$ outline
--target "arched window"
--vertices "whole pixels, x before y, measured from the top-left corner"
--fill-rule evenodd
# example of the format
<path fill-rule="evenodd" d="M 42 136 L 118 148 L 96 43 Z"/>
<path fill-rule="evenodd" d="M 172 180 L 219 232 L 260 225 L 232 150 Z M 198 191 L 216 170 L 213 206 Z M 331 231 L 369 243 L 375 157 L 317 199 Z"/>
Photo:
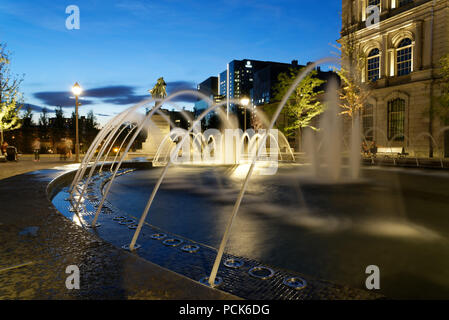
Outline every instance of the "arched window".
<path fill-rule="evenodd" d="M 367 64 L 367 73 L 368 81 L 373 82 L 377 81 L 380 77 L 380 52 L 378 48 L 371 50 L 369 54 L 368 53 Z"/>
<path fill-rule="evenodd" d="M 401 40 L 398 46 L 397 51 L 397 75 L 400 76 L 410 74 L 412 70 L 412 41 L 410 38 L 406 38 L 402 40 Z"/>
<path fill-rule="evenodd" d="M 394 141 L 404 141 L 405 115 L 405 105 L 406 103 L 404 99 L 399 98 L 388 101 L 388 139 L 390 140 L 394 138 Z"/>

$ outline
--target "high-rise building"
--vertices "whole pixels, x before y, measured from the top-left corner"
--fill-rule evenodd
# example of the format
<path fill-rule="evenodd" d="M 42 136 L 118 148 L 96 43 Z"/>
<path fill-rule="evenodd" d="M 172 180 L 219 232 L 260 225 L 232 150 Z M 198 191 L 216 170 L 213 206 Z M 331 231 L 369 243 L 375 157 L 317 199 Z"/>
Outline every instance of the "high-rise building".
<path fill-rule="evenodd" d="M 236 114 L 241 127 L 245 127 L 244 122 L 245 118 L 247 122 L 246 127 L 250 127 L 250 118 L 244 116 L 244 112 L 241 105 L 233 102 L 249 99 L 254 104 L 260 100 L 260 95 L 266 94 L 267 90 L 263 91 L 263 88 L 255 85 L 256 75 L 263 70 L 265 70 L 264 74 L 268 74 L 268 78 L 275 77 L 281 72 L 286 72 L 289 68 L 298 67 L 298 62 L 295 60 L 290 64 L 275 62 L 244 59 L 245 60 L 234 60 L 229 63 L 226 70 L 220 73 L 219 78 L 219 94 L 230 101 L 227 108 L 230 113 Z M 261 86 L 270 86 L 271 84 L 264 81 L 257 83 Z M 267 95 L 272 96 L 272 91 L 270 88 Z M 264 80 L 267 78 L 261 76 Z M 260 79 L 261 77 L 256 78 Z"/>
<path fill-rule="evenodd" d="M 343 0 L 343 21 L 340 41 L 351 40 L 357 53 L 367 58 L 360 76 L 373 90 L 363 110 L 362 119 L 364 134 L 368 140 L 375 140 L 378 146 L 402 147 L 409 155 L 422 156 L 442 156 L 449 157 L 449 131 L 444 131 L 445 126 L 449 126 L 433 111 L 437 106 L 435 97 L 441 93 L 441 77 L 439 73 L 439 61 L 444 55 L 449 53 L 449 0 Z M 367 6 L 377 5 L 380 13 L 379 24 L 373 15 L 377 10 L 367 10 Z"/>
<path fill-rule="evenodd" d="M 219 74 L 219 81 L 220 85 L 219 90 L 219 95 L 228 96 L 230 99 L 239 100 L 243 98 L 251 98 L 251 91 L 254 86 L 254 75 L 259 71 L 269 66 L 274 66 L 288 68 L 294 65 L 292 64 L 288 64 L 275 62 L 244 59 L 245 60 L 233 60 L 228 65 L 228 69 Z"/>
<path fill-rule="evenodd" d="M 251 97 L 254 105 L 257 106 L 268 104 L 273 101 L 275 94 L 276 94 L 275 89 L 278 82 L 278 78 L 281 73 L 289 73 L 293 69 L 299 69 L 305 67 L 298 65 L 298 60 L 293 60 L 291 64 L 281 63 L 272 63 L 254 73 L 254 82 L 253 87 L 251 93 Z"/>
<path fill-rule="evenodd" d="M 216 77 L 212 76 L 207 79 L 199 84 L 197 87 L 198 91 L 210 97 L 210 96 L 214 96 L 218 94 L 218 77 Z"/>
<path fill-rule="evenodd" d="M 208 97 L 209 99 L 213 100 L 214 98 L 218 93 L 218 77 L 214 77 L 212 76 L 202 82 L 197 86 L 197 90 L 201 93 Z M 209 107 L 209 104 L 203 99 L 198 98 L 198 101 L 195 103 L 194 108 L 194 113 L 195 117 L 199 115 L 205 110 Z"/>

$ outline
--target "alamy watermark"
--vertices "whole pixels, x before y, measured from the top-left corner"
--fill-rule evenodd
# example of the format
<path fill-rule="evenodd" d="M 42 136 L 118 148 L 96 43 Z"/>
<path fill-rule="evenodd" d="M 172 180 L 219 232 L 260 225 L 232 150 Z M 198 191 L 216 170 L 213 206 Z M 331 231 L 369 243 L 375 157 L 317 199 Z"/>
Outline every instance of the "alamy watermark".
<path fill-rule="evenodd" d="M 380 27 L 380 10 L 379 6 L 375 5 L 371 5 L 366 8 L 366 27 L 369 28 L 374 28 L 379 29 Z"/>
<path fill-rule="evenodd" d="M 65 13 L 70 15 L 66 18 L 66 20 L 65 25 L 68 30 L 79 30 L 80 28 L 80 10 L 78 6 L 74 5 L 70 5 L 66 7 Z"/>
<path fill-rule="evenodd" d="M 65 273 L 70 275 L 66 278 L 65 286 L 66 285 L 67 290 L 79 290 L 80 288 L 80 271 L 78 266 L 74 265 L 71 265 L 66 267 Z"/>
<path fill-rule="evenodd" d="M 374 265 L 371 265 L 366 268 L 365 273 L 369 275 L 366 280 L 365 283 L 367 289 L 370 290 L 380 290 L 380 270 L 378 266 Z"/>

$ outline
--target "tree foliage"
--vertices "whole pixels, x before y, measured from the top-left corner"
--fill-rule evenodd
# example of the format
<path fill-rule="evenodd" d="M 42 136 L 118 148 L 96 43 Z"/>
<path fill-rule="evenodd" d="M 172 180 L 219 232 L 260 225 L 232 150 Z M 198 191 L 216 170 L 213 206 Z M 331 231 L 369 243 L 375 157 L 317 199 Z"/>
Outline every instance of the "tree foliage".
<path fill-rule="evenodd" d="M 353 35 L 350 34 L 341 39 L 339 48 L 340 52 L 340 69 L 336 71 L 342 81 L 342 85 L 339 93 L 340 99 L 340 107 L 344 110 L 340 113 L 346 115 L 352 118 L 357 113 L 361 112 L 363 109 L 367 100 L 371 93 L 369 87 L 363 83 L 363 72 L 366 62 L 366 56 L 356 48 L 356 41 Z"/>
<path fill-rule="evenodd" d="M 26 106 L 28 107 L 23 111 L 21 122 L 22 120 L 22 127 L 31 127 L 34 125 L 33 120 L 33 114 L 32 109 L 30 106 Z"/>
<path fill-rule="evenodd" d="M 1 138 L 3 141 L 3 132 L 19 128 L 21 124 L 19 112 L 22 107 L 22 96 L 19 89 L 22 79 L 11 73 L 10 66 L 11 61 L 10 58 L 10 53 L 6 50 L 6 44 L 0 43 L 0 130 L 2 133 Z"/>
<path fill-rule="evenodd" d="M 45 106 L 42 110 L 42 112 L 39 118 L 39 126 L 45 129 L 47 129 L 49 125 L 48 109 Z"/>
<path fill-rule="evenodd" d="M 56 107 L 54 111 L 55 113 L 55 117 L 53 125 L 53 128 L 56 129 L 60 130 L 64 129 L 65 125 L 64 120 L 64 112 L 61 106 L 57 108 Z"/>
<path fill-rule="evenodd" d="M 93 111 L 94 110 L 90 110 L 87 114 L 86 119 L 86 128 L 89 132 L 89 130 L 93 130 L 97 129 L 98 125 L 97 120 Z"/>
<path fill-rule="evenodd" d="M 324 111 L 324 106 L 321 102 L 317 100 L 318 95 L 322 94 L 323 92 L 320 88 L 326 81 L 317 78 L 317 71 L 313 71 L 305 78 L 301 81 L 287 101 L 285 108 L 289 120 L 283 129 L 287 135 L 294 135 L 297 130 L 302 128 L 309 127 L 316 131 L 316 129 L 312 124 L 313 119 Z M 278 83 L 274 86 L 275 95 L 274 99 L 277 101 L 281 101 L 291 86 L 301 70 L 295 69 L 291 69 L 286 73 L 281 73 L 278 77 Z"/>

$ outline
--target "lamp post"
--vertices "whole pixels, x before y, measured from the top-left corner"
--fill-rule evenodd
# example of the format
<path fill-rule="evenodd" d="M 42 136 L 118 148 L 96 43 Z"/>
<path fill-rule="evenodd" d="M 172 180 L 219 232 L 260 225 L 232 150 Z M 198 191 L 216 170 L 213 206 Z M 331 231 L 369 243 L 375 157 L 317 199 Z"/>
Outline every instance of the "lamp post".
<path fill-rule="evenodd" d="M 246 132 L 247 128 L 247 107 L 249 104 L 250 100 L 247 98 L 242 98 L 240 101 L 241 105 L 245 106 L 244 107 L 244 132 Z"/>
<path fill-rule="evenodd" d="M 82 93 L 82 89 L 80 85 L 76 82 L 72 87 L 72 91 L 75 96 L 75 128 L 76 132 L 75 147 L 75 151 L 76 155 L 75 162 L 79 163 L 80 161 L 80 155 L 79 134 L 78 113 L 79 102 L 78 104 L 78 98 L 81 93 Z"/>

